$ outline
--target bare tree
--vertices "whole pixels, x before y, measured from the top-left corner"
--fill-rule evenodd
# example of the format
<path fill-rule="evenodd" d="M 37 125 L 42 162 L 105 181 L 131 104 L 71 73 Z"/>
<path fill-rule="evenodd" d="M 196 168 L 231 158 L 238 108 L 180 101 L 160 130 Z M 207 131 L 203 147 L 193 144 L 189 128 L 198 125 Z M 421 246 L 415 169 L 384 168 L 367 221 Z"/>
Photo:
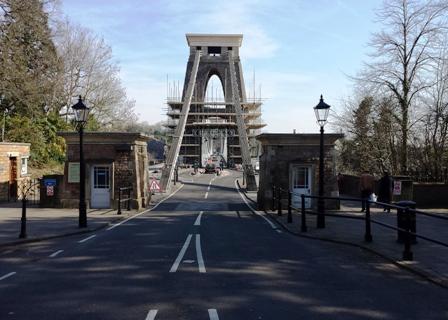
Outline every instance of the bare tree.
<path fill-rule="evenodd" d="M 81 95 L 92 110 L 93 114 L 102 129 L 110 129 L 114 127 L 115 123 L 128 120 L 134 121 L 134 101 L 128 99 L 124 88 L 121 83 L 118 64 L 113 60 L 112 51 L 102 38 L 95 35 L 89 30 L 80 26 L 74 25 L 67 20 L 59 23 L 55 33 L 55 41 L 63 69 L 60 75 L 60 102 L 57 111 L 68 120 L 69 108 L 77 96 Z"/>
<path fill-rule="evenodd" d="M 385 0 L 382 8 L 378 13 L 378 18 L 384 27 L 383 31 L 374 34 L 370 44 L 375 49 L 371 56 L 373 62 L 365 63 L 364 69 L 360 75 L 359 80 L 366 84 L 373 85 L 378 91 L 387 96 L 392 95 L 397 105 L 395 116 L 400 126 L 400 171 L 406 174 L 408 167 L 408 145 L 410 124 L 414 103 L 422 91 L 434 85 L 429 74 L 438 50 L 439 39 L 445 30 L 448 1 L 432 0 L 423 1 L 413 0 Z"/>

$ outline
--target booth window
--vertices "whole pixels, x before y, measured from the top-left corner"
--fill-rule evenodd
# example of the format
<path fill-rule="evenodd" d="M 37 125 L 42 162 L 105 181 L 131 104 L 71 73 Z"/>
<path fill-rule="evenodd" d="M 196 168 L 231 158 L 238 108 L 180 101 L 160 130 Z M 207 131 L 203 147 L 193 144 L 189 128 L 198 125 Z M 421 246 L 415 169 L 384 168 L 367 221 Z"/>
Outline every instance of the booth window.
<path fill-rule="evenodd" d="M 27 175 L 28 172 L 27 167 L 28 162 L 28 158 L 24 157 L 22 157 L 21 160 L 21 175 Z"/>

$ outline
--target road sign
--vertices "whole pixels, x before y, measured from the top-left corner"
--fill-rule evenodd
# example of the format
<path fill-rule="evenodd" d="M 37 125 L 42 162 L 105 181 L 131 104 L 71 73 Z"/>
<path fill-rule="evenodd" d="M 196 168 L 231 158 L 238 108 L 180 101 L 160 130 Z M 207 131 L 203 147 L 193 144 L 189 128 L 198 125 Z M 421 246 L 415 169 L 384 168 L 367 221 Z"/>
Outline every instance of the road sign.
<path fill-rule="evenodd" d="M 46 188 L 46 195 L 49 196 L 54 196 L 54 186 L 50 185 L 47 185 Z"/>
<path fill-rule="evenodd" d="M 159 184 L 155 178 L 152 178 L 152 180 L 150 186 L 150 190 L 153 191 L 159 191 L 160 193 L 161 189 L 161 188 Z"/>
<path fill-rule="evenodd" d="M 401 195 L 402 186 L 402 182 L 400 181 L 394 181 L 393 191 L 393 195 Z"/>

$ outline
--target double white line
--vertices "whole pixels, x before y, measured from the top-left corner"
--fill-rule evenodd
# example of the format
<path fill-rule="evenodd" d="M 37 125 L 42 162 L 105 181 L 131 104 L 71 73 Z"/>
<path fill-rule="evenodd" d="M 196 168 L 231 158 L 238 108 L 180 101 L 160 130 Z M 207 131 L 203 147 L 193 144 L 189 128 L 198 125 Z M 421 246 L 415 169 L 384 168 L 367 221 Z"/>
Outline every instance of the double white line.
<path fill-rule="evenodd" d="M 188 248 L 191 241 L 193 235 L 189 234 L 187 237 L 185 242 L 177 257 L 172 266 L 169 272 L 172 273 L 177 272 L 177 270 L 184 256 L 186 251 Z M 199 272 L 202 273 L 206 273 L 206 270 L 202 254 L 200 239 L 200 235 L 196 233 L 195 237 L 196 241 L 195 240 L 197 257 Z"/>

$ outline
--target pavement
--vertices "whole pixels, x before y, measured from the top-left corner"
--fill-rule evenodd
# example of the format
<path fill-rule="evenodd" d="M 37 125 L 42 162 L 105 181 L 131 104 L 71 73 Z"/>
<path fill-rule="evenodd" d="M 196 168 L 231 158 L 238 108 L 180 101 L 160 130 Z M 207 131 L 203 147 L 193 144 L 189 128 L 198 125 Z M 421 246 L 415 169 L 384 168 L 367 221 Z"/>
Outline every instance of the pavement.
<path fill-rule="evenodd" d="M 48 239 L 63 237 L 86 233 L 93 232 L 133 216 L 138 213 L 136 210 L 130 210 L 122 209 L 122 214 L 118 215 L 117 210 L 107 209 L 91 209 L 87 210 L 88 227 L 79 229 L 78 222 L 79 213 L 78 209 L 56 208 L 41 208 L 32 205 L 27 207 L 27 221 L 26 225 L 27 229 L 27 237 L 24 239 L 19 239 L 21 224 L 21 202 L 12 202 L 10 203 L 0 203 L 0 249 L 5 247 L 41 241 Z M 150 206 L 142 210 L 147 210 L 152 208 L 165 198 L 180 188 L 183 184 L 178 184 L 171 188 L 170 192 L 164 193 L 155 193 L 151 198 Z"/>
<path fill-rule="evenodd" d="M 0 251 L 0 319 L 26 320 L 31 319 L 58 319 L 121 320 L 126 319 L 159 320 L 175 319 L 190 320 L 257 320 L 264 319 L 375 320 L 416 319 L 435 320 L 448 318 L 448 290 L 399 268 L 388 260 L 358 247 L 300 237 L 284 230 L 268 215 L 250 209 L 243 194 L 236 187 L 235 179 L 241 179 L 241 172 L 226 171 L 223 175 L 204 174 L 181 176 L 182 188 L 150 211 L 143 211 L 90 234 L 77 235 L 46 240 Z"/>
<path fill-rule="evenodd" d="M 283 207 L 282 216 L 278 216 L 278 211 L 266 212 L 287 231 L 299 236 L 331 241 L 350 245 L 354 245 L 379 255 L 393 262 L 399 266 L 417 274 L 439 285 L 448 288 L 448 247 L 441 246 L 418 238 L 417 243 L 410 246 L 413 253 L 413 261 L 403 261 L 404 243 L 397 243 L 397 231 L 382 226 L 374 223 L 371 224 L 372 242 L 364 241 L 365 225 L 365 220 L 359 220 L 335 217 L 326 217 L 326 227 L 322 229 L 316 228 L 316 215 L 307 215 L 307 232 L 301 232 L 301 214 L 293 209 L 292 218 L 292 223 L 287 223 L 287 210 Z M 448 244 L 448 220 L 441 220 L 417 214 L 416 219 L 417 233 Z M 371 219 L 394 226 L 397 224 L 397 214 L 393 209 L 389 214 L 374 205 L 371 209 Z M 359 204 L 347 201 L 342 201 L 340 210 L 334 211 L 330 210 L 327 212 L 342 214 L 352 217 L 364 217 L 364 213 L 360 212 Z M 256 193 L 244 193 L 256 208 Z M 448 209 L 431 209 L 430 212 L 448 216 Z"/>

